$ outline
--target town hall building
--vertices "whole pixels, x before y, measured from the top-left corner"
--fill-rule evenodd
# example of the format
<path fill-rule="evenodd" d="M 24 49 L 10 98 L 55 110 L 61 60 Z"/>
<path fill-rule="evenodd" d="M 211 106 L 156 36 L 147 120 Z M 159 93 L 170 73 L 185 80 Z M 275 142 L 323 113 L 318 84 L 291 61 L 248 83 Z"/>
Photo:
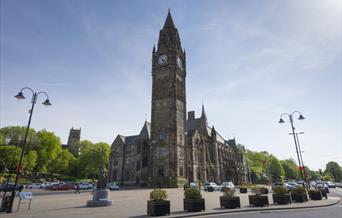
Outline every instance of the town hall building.
<path fill-rule="evenodd" d="M 164 25 L 159 34 L 158 46 L 153 48 L 152 55 L 152 91 L 151 122 L 145 121 L 139 134 L 130 136 L 117 135 L 112 144 L 109 162 L 108 182 L 116 181 L 123 185 L 132 185 L 174 187 L 181 186 L 184 182 L 227 181 L 232 181 L 239 184 L 245 182 L 244 162 L 242 152 L 237 148 L 235 139 L 225 140 L 216 130 L 213 126 L 209 128 L 204 106 L 202 105 L 201 115 L 196 118 L 194 110 L 187 113 L 186 102 L 186 54 L 181 45 L 179 34 L 169 11 Z"/>

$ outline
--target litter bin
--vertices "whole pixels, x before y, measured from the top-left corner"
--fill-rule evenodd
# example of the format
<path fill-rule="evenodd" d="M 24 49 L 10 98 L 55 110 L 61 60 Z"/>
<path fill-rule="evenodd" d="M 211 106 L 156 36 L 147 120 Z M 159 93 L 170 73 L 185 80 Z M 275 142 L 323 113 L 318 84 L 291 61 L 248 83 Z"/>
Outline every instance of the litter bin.
<path fill-rule="evenodd" d="M 12 212 L 11 207 L 11 195 L 5 195 L 2 199 L 0 211 L 1 212 L 11 213 Z"/>

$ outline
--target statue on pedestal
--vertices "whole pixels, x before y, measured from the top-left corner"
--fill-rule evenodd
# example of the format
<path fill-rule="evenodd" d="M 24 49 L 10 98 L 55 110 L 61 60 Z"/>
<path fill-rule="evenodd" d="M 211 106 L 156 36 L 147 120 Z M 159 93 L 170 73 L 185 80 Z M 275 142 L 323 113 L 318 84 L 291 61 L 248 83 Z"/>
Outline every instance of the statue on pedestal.
<path fill-rule="evenodd" d="M 98 171 L 99 175 L 98 176 L 98 180 L 96 189 L 93 191 L 93 195 L 92 200 L 88 200 L 87 202 L 87 206 L 90 207 L 110 206 L 112 205 L 112 201 L 108 199 L 108 195 L 109 191 L 107 188 L 107 176 L 105 172 L 105 169 L 104 164 L 101 164 Z"/>

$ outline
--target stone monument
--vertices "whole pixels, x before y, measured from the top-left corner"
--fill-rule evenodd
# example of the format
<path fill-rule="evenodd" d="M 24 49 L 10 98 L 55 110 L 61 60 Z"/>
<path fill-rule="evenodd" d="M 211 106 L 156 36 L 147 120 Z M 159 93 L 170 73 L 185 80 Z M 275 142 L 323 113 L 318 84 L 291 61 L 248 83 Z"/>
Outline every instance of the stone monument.
<path fill-rule="evenodd" d="M 99 166 L 99 178 L 98 180 L 96 189 L 93 192 L 92 200 L 88 200 L 87 203 L 87 207 L 93 207 L 110 206 L 112 205 L 112 201 L 108 199 L 108 195 L 109 191 L 106 186 L 107 186 L 107 176 L 104 169 L 104 168 L 103 164 L 100 168 Z"/>

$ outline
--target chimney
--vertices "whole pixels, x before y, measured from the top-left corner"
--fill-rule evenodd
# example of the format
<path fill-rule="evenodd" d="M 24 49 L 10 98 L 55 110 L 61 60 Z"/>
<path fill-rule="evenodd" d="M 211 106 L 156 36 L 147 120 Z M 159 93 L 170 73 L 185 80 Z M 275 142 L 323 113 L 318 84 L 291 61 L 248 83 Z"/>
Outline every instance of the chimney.
<path fill-rule="evenodd" d="M 194 120 L 195 118 L 195 111 L 189 111 L 188 114 L 188 120 Z"/>

